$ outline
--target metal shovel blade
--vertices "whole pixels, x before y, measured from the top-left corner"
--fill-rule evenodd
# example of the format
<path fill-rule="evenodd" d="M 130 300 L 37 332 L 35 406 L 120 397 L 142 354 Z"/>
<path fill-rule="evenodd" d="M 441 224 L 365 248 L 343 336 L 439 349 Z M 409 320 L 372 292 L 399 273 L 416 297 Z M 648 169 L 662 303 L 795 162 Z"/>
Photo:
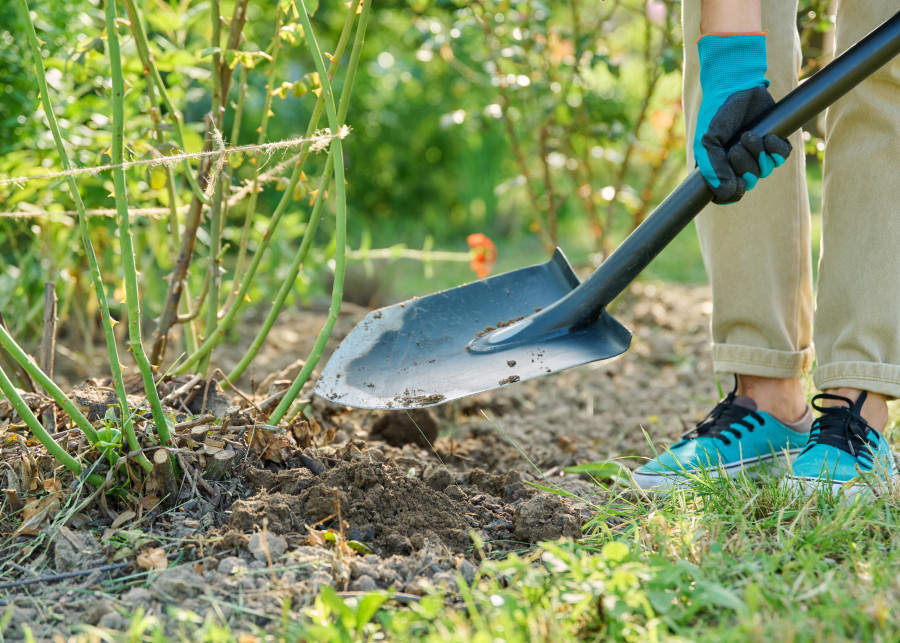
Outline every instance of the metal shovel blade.
<path fill-rule="evenodd" d="M 550 306 L 575 289 L 580 281 L 559 249 L 547 263 L 520 269 L 370 312 L 342 342 L 325 367 L 315 394 L 346 406 L 377 409 L 405 409 L 431 406 L 598 360 L 615 357 L 628 349 L 632 333 L 605 312 L 587 325 L 537 342 L 528 342 L 496 352 L 475 352 L 466 349 L 472 339 L 497 327 L 533 315 L 535 311 Z"/>

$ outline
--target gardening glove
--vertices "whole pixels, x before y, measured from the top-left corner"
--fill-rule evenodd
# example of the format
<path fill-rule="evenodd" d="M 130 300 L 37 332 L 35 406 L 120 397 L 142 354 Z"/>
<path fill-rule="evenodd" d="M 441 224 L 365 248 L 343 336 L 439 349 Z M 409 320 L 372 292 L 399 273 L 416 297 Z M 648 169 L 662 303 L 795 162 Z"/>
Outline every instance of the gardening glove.
<path fill-rule="evenodd" d="M 774 101 L 768 91 L 769 82 L 766 78 L 766 40 L 764 34 L 703 35 L 698 42 L 702 99 L 697 121 L 693 144 L 695 160 L 703 176 L 714 195 L 713 202 L 721 204 L 736 202 L 762 178 L 766 177 L 789 156 L 792 148 L 789 142 L 773 134 L 769 134 L 762 137 L 751 131 L 745 131 L 750 123 L 773 105 Z M 742 132 L 740 139 L 729 151 L 724 148 L 729 141 Z"/>

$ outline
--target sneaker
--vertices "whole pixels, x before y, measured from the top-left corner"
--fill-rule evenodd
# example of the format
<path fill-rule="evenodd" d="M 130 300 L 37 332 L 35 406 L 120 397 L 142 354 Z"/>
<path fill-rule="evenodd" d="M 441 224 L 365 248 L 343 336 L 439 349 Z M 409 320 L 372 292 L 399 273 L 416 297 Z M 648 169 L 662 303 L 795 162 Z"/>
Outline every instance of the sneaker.
<path fill-rule="evenodd" d="M 807 445 L 796 459 L 786 480 L 789 487 L 801 491 L 805 496 L 817 491 L 826 491 L 835 494 L 843 493 L 848 500 L 860 493 L 882 493 L 890 489 L 897 477 L 897 466 L 887 441 L 880 432 L 868 425 L 860 413 L 867 395 L 864 390 L 855 403 L 845 397 L 822 393 L 813 398 L 813 407 L 822 414 L 814 422 Z M 825 407 L 817 405 L 817 401 L 826 399 L 846 402 L 847 406 Z"/>
<path fill-rule="evenodd" d="M 767 413 L 758 410 L 755 402 L 748 397 L 736 395 L 736 387 L 696 427 L 682 436 L 682 440 L 632 473 L 635 484 L 644 491 L 667 492 L 688 487 L 701 471 L 713 479 L 724 474 L 731 477 L 743 472 L 754 479 L 762 474 L 787 471 L 786 464 L 800 453 L 808 441 L 809 431 L 802 429 L 812 425 L 812 411 L 808 408 L 803 420 L 791 424 L 801 430 L 794 430 Z"/>

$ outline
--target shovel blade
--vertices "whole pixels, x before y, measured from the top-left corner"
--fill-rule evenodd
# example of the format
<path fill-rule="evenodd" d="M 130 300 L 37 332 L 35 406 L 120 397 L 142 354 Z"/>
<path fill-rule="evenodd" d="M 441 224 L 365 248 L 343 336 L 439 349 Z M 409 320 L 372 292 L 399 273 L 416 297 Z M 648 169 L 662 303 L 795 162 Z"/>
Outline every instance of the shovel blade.
<path fill-rule="evenodd" d="M 547 263 L 516 270 L 377 310 L 366 316 L 342 342 L 325 367 L 316 388 L 317 395 L 346 406 L 376 409 L 407 409 L 431 406 L 598 360 L 611 358 L 627 351 L 632 333 L 604 311 L 596 320 L 565 333 L 520 344 L 499 351 L 479 353 L 466 350 L 472 338 L 531 314 L 552 304 L 577 287 L 580 281 L 559 249 Z"/>

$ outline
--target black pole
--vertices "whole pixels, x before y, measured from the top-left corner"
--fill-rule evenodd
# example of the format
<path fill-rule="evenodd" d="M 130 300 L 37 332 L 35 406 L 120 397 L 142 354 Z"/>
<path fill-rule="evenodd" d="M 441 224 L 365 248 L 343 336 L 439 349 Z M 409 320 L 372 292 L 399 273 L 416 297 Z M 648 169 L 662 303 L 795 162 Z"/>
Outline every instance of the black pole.
<path fill-rule="evenodd" d="M 598 317 L 604 308 L 630 284 L 646 267 L 712 199 L 712 194 L 707 187 L 698 169 L 694 169 L 688 176 L 626 239 L 587 280 L 563 298 L 522 322 L 476 339 L 469 346 L 470 351 L 502 350 L 503 345 L 525 341 L 589 323 Z M 822 111 L 890 60 L 900 52 L 900 11 L 786 96 L 749 128 L 761 135 L 772 133 L 785 137 Z"/>

